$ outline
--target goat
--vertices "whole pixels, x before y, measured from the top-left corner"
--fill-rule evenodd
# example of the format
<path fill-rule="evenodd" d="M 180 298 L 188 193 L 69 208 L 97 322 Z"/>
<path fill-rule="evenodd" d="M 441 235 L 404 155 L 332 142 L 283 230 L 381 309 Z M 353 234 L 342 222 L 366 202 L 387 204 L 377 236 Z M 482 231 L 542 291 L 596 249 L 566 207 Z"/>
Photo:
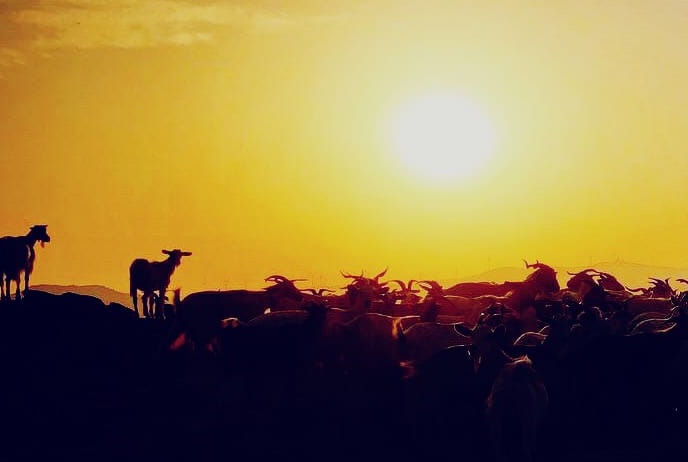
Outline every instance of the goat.
<path fill-rule="evenodd" d="M 460 296 L 446 296 L 441 285 L 435 281 L 432 280 L 420 281 L 428 285 L 418 283 L 420 287 L 428 292 L 420 308 L 423 313 L 423 319 L 426 321 L 437 321 L 441 319 L 440 316 L 450 317 L 453 322 L 460 322 L 465 321 L 471 324 L 476 323 L 480 313 L 496 303 L 501 302 L 506 300 L 506 298 L 491 295 L 487 295 L 471 298 Z"/>
<path fill-rule="evenodd" d="M 230 318 L 235 318 L 242 322 L 247 322 L 265 313 L 268 308 L 272 311 L 298 309 L 305 300 L 304 294 L 294 285 L 294 281 L 278 275 L 274 275 L 264 279 L 275 284 L 259 291 L 252 291 L 240 289 L 224 291 L 207 291 L 191 293 L 182 300 L 176 297 L 175 302 L 175 324 L 172 328 L 171 350 L 177 349 L 182 345 L 188 342 L 206 345 L 222 331 L 223 320 Z"/>
<path fill-rule="evenodd" d="M 34 267 L 35 257 L 34 245 L 38 240 L 43 247 L 45 242 L 50 242 L 50 237 L 47 233 L 47 225 L 33 225 L 25 236 L 8 236 L 0 238 L 0 287 L 2 287 L 2 277 L 5 276 L 5 290 L 0 293 L 0 298 L 11 298 L 10 285 L 12 280 L 16 282 L 16 299 L 20 300 L 20 279 L 21 273 L 24 273 L 24 290 L 25 295 L 29 289 L 29 280 Z"/>
<path fill-rule="evenodd" d="M 152 313 L 150 311 L 151 305 L 154 303 L 156 310 L 164 299 L 166 290 L 170 283 L 170 278 L 176 267 L 180 265 L 182 256 L 191 256 L 191 252 L 182 251 L 178 249 L 172 250 L 162 250 L 162 253 L 168 255 L 168 258 L 162 262 L 156 261 L 151 262 L 145 259 L 139 258 L 135 259 L 131 264 L 129 269 L 130 281 L 130 291 L 135 311 L 138 316 L 137 289 L 143 292 L 142 298 L 143 312 L 144 317 L 150 317 Z M 155 291 L 158 290 L 157 300 L 155 300 Z"/>
<path fill-rule="evenodd" d="M 643 296 L 654 298 L 669 298 L 673 295 L 675 295 L 674 289 L 670 287 L 669 281 L 670 277 L 663 280 L 656 278 L 650 277 L 649 279 L 652 287 L 646 288 L 634 288 L 634 289 L 626 287 L 628 291 L 633 293 L 637 292 L 641 292 Z"/>
<path fill-rule="evenodd" d="M 608 273 L 604 272 L 598 272 L 597 274 L 599 278 L 598 284 L 604 289 L 608 291 L 625 292 L 625 287 L 612 275 Z"/>

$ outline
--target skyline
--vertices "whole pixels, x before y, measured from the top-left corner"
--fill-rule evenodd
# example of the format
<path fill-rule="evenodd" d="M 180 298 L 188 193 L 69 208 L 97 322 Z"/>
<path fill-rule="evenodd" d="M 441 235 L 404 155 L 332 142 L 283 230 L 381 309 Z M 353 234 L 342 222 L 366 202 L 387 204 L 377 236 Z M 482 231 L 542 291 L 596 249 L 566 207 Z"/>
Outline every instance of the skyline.
<path fill-rule="evenodd" d="M 681 2 L 562 2 L 524 7 L 521 2 L 505 1 L 477 7 L 469 2 L 314 2 L 187 2 L 167 0 L 121 2 L 43 0 L 0 3 L 0 137 L 3 141 L 1 235 L 23 235 L 32 224 L 46 223 L 53 242 L 38 251 L 35 284 L 100 284 L 126 291 L 128 265 L 137 257 L 162 260 L 162 248 L 181 248 L 194 253 L 178 267 L 172 282 L 192 290 L 244 283 L 252 288 L 270 274 L 338 279 L 339 271 L 375 273 L 389 266 L 392 278 L 434 277 L 444 279 L 480 273 L 489 267 L 519 266 L 523 259 L 570 267 L 618 259 L 674 268 L 688 268 L 685 234 L 688 156 L 688 58 L 681 45 L 688 42 L 688 4 Z M 495 150 L 484 170 L 461 182 L 436 184 L 410 171 L 395 152 L 386 127 L 407 101 L 438 91 L 457 93 L 481 107 L 494 124 Z"/>

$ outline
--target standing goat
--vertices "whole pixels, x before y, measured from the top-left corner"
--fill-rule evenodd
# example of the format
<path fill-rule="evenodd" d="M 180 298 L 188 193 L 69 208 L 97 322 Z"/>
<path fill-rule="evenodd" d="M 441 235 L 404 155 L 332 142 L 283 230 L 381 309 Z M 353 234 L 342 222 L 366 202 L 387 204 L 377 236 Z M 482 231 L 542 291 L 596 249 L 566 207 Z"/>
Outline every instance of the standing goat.
<path fill-rule="evenodd" d="M 143 317 L 151 317 L 153 309 L 153 302 L 155 301 L 156 312 L 160 315 L 161 310 L 157 309 L 164 300 L 166 290 L 170 283 L 170 278 L 176 267 L 180 265 L 182 256 L 189 256 L 193 253 L 176 249 L 172 250 L 162 250 L 162 253 L 169 255 L 167 259 L 161 262 L 155 261 L 151 262 L 145 259 L 135 259 L 130 266 L 129 270 L 130 280 L 130 294 L 132 298 L 135 311 L 138 316 L 137 289 L 143 292 L 142 298 L 143 312 Z M 155 291 L 159 291 L 156 300 Z"/>
<path fill-rule="evenodd" d="M 47 225 L 33 225 L 25 236 L 7 236 L 0 238 L 0 289 L 2 286 L 2 277 L 4 277 L 5 290 L 0 291 L 0 298 L 11 298 L 10 285 L 12 280 L 16 282 L 16 299 L 20 300 L 20 281 L 21 273 L 24 273 L 24 287 L 25 295 L 29 288 L 29 282 L 30 276 L 33 270 L 35 259 L 35 253 L 34 246 L 37 241 L 41 242 L 41 247 L 46 242 L 50 242 L 50 238 L 47 232 Z"/>

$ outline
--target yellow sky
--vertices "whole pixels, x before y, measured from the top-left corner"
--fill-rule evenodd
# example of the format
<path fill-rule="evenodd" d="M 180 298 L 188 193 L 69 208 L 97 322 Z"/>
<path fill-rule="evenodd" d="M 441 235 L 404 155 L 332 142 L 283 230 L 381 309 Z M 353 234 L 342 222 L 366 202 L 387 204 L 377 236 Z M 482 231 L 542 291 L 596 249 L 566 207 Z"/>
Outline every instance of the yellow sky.
<path fill-rule="evenodd" d="M 491 2 L 487 8 L 468 1 L 226 2 L 45 0 L 0 2 L 0 46 L 1 234 L 22 235 L 33 223 L 47 223 L 53 242 L 39 253 L 34 281 L 52 283 L 96 283 L 126 290 L 128 265 L 136 256 L 162 260 L 161 249 L 179 247 L 195 253 L 183 262 L 172 281 L 186 290 L 261 285 L 262 278 L 273 273 L 314 279 L 315 285 L 340 281 L 339 271 L 376 273 L 388 265 L 390 277 L 450 278 L 480 272 L 490 266 L 519 265 L 522 258 L 569 266 L 616 258 L 679 267 L 687 267 L 688 193 L 688 2 L 619 1 Z M 438 186 L 411 174 L 392 151 L 385 126 L 403 101 L 437 90 L 459 93 L 483 107 L 494 122 L 498 146 L 486 171 L 469 182 Z"/>

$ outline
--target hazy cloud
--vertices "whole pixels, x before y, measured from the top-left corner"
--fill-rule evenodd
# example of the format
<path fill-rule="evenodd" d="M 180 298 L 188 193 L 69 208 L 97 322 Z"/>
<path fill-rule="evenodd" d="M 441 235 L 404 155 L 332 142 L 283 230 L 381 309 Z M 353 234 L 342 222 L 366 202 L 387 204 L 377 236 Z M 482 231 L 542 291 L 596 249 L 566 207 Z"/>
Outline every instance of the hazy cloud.
<path fill-rule="evenodd" d="M 0 79 L 6 78 L 6 69 L 12 66 L 21 65 L 25 64 L 25 59 L 24 54 L 20 51 L 15 49 L 9 48 L 0 48 Z"/>
<path fill-rule="evenodd" d="M 335 16 L 310 14 L 299 11 L 261 9 L 248 3 L 244 5 L 222 1 L 201 3 L 172 0 L 129 0 L 114 2 L 99 0 L 44 0 L 37 2 L 13 2 L 12 7 L 0 11 L 0 23 L 7 21 L 28 31 L 24 41 L 31 49 L 47 51 L 69 48 L 95 48 L 106 47 L 129 48 L 151 47 L 165 45 L 188 45 L 201 42 L 211 42 L 219 31 L 228 28 L 237 30 L 261 32 L 277 32 L 319 23 L 336 20 Z"/>

